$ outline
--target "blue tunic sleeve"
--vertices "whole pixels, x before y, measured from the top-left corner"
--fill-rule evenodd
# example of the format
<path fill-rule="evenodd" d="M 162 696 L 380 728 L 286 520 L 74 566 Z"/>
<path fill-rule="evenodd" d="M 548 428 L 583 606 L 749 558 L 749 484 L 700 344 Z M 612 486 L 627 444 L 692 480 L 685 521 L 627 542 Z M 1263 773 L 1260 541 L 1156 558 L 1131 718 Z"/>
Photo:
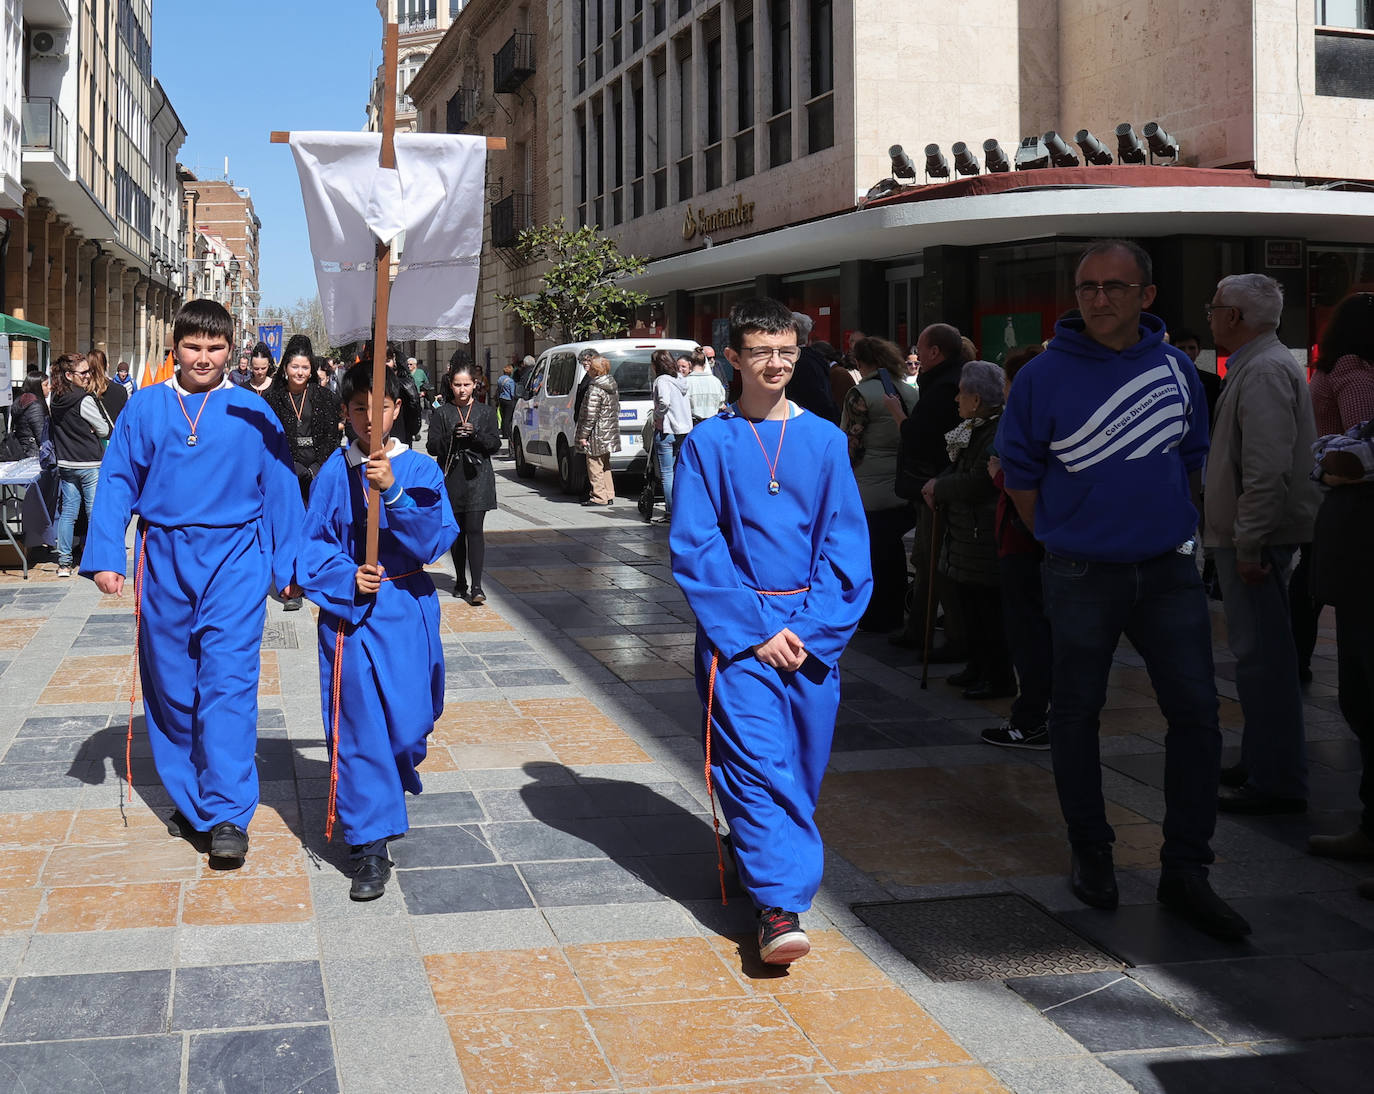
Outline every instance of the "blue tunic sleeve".
<path fill-rule="evenodd" d="M 414 501 L 415 505 L 387 508 L 385 524 L 398 550 L 413 557 L 421 565 L 435 561 L 451 546 L 459 531 L 438 466 L 433 460 L 412 450 L 393 459 L 393 470 L 407 495 Z"/>
<path fill-rule="evenodd" d="M 299 541 L 295 566 L 296 580 L 310 600 L 322 609 L 354 625 L 362 620 L 371 604 L 370 599 L 359 602 L 357 598 L 356 573 L 359 564 L 355 559 L 351 530 L 352 516 L 346 462 L 341 452 L 330 457 L 313 483 L 304 525 Z"/>

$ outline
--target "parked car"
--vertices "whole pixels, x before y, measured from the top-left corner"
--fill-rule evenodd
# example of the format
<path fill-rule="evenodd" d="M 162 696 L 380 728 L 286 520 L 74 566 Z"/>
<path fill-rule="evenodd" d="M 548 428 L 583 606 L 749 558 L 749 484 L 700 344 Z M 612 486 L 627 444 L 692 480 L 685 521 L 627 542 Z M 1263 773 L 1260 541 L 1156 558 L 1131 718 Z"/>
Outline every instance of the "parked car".
<path fill-rule="evenodd" d="M 584 489 L 585 470 L 580 460 L 574 460 L 574 399 L 585 372 L 577 357 L 584 348 L 594 348 L 611 362 L 611 373 L 619 390 L 621 449 L 612 456 L 612 472 L 644 472 L 645 456 L 640 434 L 645 421 L 652 413 L 652 385 L 651 354 L 663 348 L 678 356 L 692 353 L 698 343 L 682 339 L 604 339 L 564 344 L 545 350 L 517 393 L 510 444 L 519 476 L 532 477 L 538 469 L 556 471 L 563 490 L 572 494 Z"/>

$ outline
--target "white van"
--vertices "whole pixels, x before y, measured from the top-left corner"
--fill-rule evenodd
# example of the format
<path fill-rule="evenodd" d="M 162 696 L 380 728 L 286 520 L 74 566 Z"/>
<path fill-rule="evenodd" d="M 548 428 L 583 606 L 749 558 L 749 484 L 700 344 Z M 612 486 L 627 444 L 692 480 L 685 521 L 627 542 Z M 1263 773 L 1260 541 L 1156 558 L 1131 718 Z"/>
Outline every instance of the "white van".
<path fill-rule="evenodd" d="M 537 469 L 557 471 L 562 489 L 573 494 L 583 489 L 585 473 L 580 460 L 574 460 L 574 403 L 576 391 L 586 372 L 577 357 L 587 347 L 608 358 L 619 393 L 621 449 L 612 455 L 612 471 L 644 472 L 645 456 L 640 437 L 643 424 L 652 414 L 652 381 L 651 355 L 660 348 L 670 351 L 676 359 L 697 349 L 697 343 L 687 339 L 602 339 L 558 345 L 543 352 L 518 393 L 512 419 L 511 446 L 518 475 L 531 478 Z"/>

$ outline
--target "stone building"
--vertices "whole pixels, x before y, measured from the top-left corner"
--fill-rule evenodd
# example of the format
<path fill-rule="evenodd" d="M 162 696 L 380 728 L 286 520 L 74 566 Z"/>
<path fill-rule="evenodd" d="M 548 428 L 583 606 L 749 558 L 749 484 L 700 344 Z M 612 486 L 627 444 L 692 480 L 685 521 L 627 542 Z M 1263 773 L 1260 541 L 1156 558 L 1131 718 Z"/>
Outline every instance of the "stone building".
<path fill-rule="evenodd" d="M 254 210 L 250 191 L 227 180 L 199 179 L 183 166 L 180 170 L 184 197 L 184 218 L 187 228 L 188 299 L 206 297 L 217 300 L 233 314 L 238 342 L 251 347 L 257 340 L 257 326 L 260 297 L 260 258 L 259 241 L 261 222 Z"/>
<path fill-rule="evenodd" d="M 408 92 L 408 86 L 424 65 L 468 0 L 377 0 L 377 6 L 384 23 L 398 23 L 398 58 L 396 132 L 410 132 L 418 130 L 416 106 Z M 364 130 L 375 132 L 381 130 L 383 83 L 383 72 L 380 65 L 374 77 L 366 110 L 367 118 Z"/>
<path fill-rule="evenodd" d="M 9 148 L 12 104 L 6 101 L 0 131 L 0 231 L 4 231 L 0 311 L 50 328 L 53 354 L 103 348 L 113 363 L 125 359 L 136 369 L 161 357 L 183 289 L 181 200 L 174 159 L 187 134 L 151 69 L 151 0 L 5 0 L 5 86 L 21 90 L 21 159 L 17 194 Z M 33 344 L 11 345 L 13 376 L 37 360 Z"/>

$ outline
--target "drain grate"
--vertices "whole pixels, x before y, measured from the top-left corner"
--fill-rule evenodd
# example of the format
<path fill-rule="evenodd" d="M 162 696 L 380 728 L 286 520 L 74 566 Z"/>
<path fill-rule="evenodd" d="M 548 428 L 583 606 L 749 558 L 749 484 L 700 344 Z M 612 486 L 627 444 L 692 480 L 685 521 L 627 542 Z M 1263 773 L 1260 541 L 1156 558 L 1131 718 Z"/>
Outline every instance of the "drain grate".
<path fill-rule="evenodd" d="M 1120 969 L 1122 962 L 1100 950 L 1018 893 L 981 896 L 860 904 L 853 905 L 854 912 L 931 979 L 942 982 L 991 980 Z"/>

